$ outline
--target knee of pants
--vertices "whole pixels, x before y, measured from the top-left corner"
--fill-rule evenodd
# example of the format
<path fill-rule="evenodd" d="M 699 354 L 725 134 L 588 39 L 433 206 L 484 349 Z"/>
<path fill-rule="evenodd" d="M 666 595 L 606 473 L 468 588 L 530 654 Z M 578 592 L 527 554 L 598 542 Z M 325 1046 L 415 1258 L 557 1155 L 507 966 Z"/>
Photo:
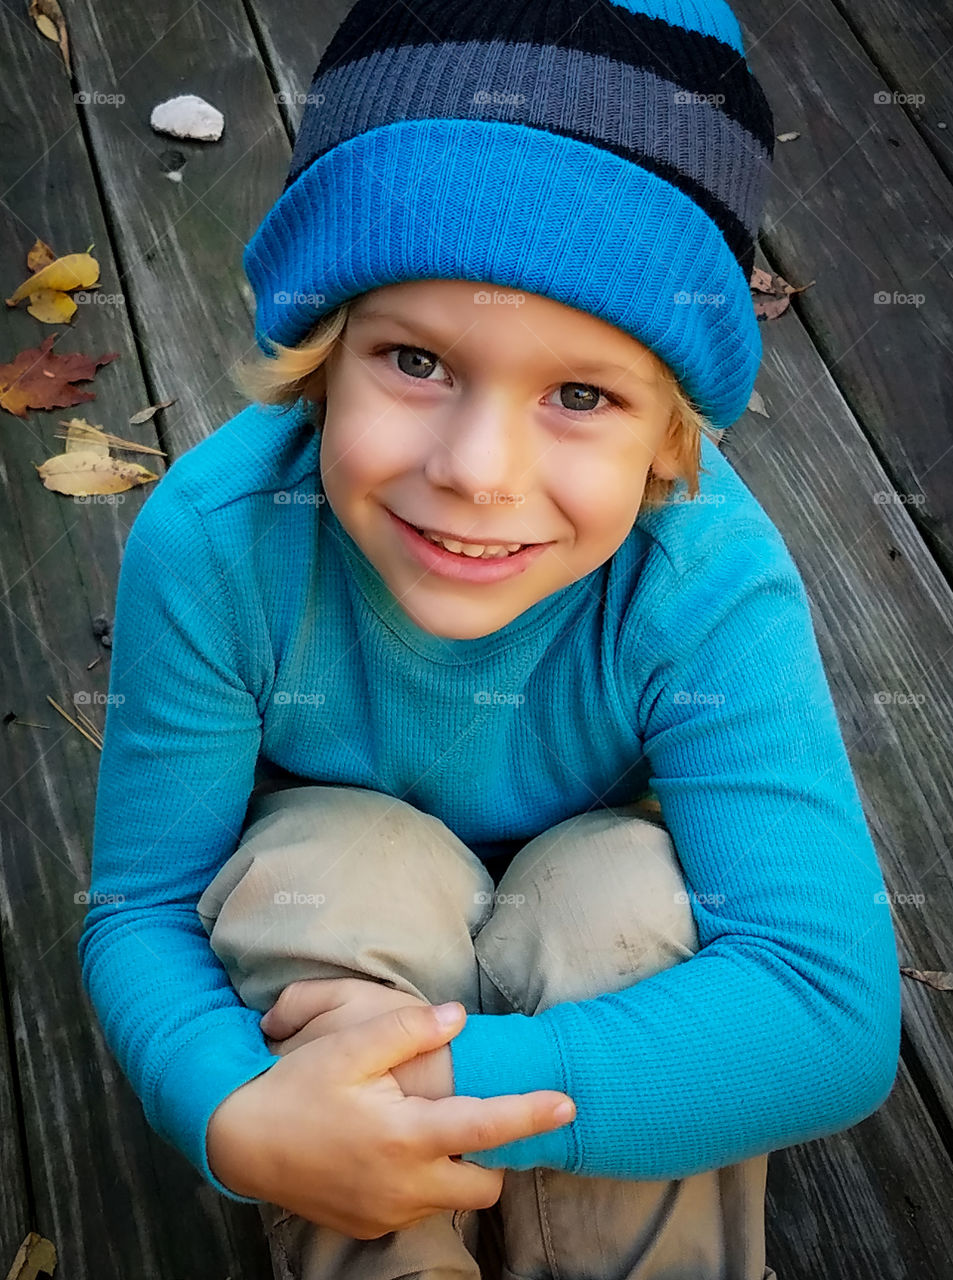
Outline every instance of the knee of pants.
<path fill-rule="evenodd" d="M 197 909 L 212 948 L 245 1004 L 262 1012 L 272 1006 L 286 985 L 298 979 L 356 977 L 376 979 L 433 1003 L 459 999 L 470 1012 L 479 1008 L 479 981 L 471 939 L 492 909 L 493 880 L 478 858 L 442 821 L 393 796 L 360 787 L 314 786 L 282 790 L 254 801 L 238 848 L 201 895 Z"/>
<path fill-rule="evenodd" d="M 558 1002 L 582 1000 L 617 991 L 693 956 L 699 947 L 688 887 L 670 835 L 663 825 L 635 815 L 633 805 L 616 809 L 594 811 L 571 817 L 535 837 L 520 849 L 496 888 L 493 913 L 477 934 L 474 944 L 480 971 L 482 1009 L 493 1014 L 518 1011 L 530 1016 Z"/>

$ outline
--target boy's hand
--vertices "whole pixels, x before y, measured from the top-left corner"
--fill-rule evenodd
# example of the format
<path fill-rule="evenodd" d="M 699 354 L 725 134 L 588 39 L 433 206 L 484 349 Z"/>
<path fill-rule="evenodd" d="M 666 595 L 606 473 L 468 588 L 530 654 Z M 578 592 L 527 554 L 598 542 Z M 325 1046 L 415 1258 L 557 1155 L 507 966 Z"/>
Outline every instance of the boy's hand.
<path fill-rule="evenodd" d="M 324 1035 L 362 1022 L 396 1008 L 413 1005 L 430 1007 L 428 1002 L 375 980 L 354 978 L 298 980 L 285 987 L 276 1002 L 259 1023 L 270 1052 L 283 1056 Z M 391 1072 L 405 1095 L 436 1099 L 453 1096 L 454 1088 L 451 1052 L 447 1044 L 391 1068 Z"/>
<path fill-rule="evenodd" d="M 555 1106 L 568 1100 L 561 1092 L 545 1090 L 483 1099 L 455 1096 L 435 1101 L 404 1096 L 391 1071 L 402 1063 L 446 1045 L 462 1024 L 465 1012 L 458 1003 L 456 1021 L 442 1026 L 429 1006 L 417 1002 L 320 1037 L 286 1056 L 226 1097 L 211 1116 L 206 1135 L 207 1157 L 214 1177 L 238 1194 L 272 1202 L 308 1220 L 359 1239 L 371 1239 L 418 1224 L 437 1212 L 489 1207 L 499 1199 L 504 1174 L 454 1157 L 455 1152 L 486 1150 L 569 1123 L 554 1116 Z"/>

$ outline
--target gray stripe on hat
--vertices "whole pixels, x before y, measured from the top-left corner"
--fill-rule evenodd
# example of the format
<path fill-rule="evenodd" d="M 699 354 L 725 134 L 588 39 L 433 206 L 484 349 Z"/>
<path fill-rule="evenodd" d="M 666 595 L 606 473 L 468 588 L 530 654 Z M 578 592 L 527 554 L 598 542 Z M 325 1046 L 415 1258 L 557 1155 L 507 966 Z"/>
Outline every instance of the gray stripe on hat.
<path fill-rule="evenodd" d="M 674 167 L 700 184 L 734 213 L 753 237 L 757 235 L 769 165 L 767 151 L 749 132 L 708 100 L 699 99 L 673 82 L 622 61 L 556 47 L 499 41 L 395 47 L 316 76 L 310 88 L 289 171 L 295 176 L 321 154 L 361 133 L 399 121 L 422 119 L 474 119 L 568 129 L 613 147 L 628 148 Z M 746 151 L 757 161 L 738 162 Z M 631 104 L 631 109 L 618 111 L 618 103 Z"/>

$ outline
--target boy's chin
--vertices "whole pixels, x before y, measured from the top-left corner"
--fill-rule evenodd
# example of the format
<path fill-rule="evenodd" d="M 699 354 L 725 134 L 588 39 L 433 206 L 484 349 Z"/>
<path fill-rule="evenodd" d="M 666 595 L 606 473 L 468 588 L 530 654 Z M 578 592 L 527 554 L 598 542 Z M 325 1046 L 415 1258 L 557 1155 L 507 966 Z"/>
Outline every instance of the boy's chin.
<path fill-rule="evenodd" d="M 490 609 L 475 607 L 470 617 L 465 609 L 453 608 L 449 615 L 433 616 L 426 611 L 418 613 L 404 606 L 405 613 L 414 624 L 429 633 L 440 638 L 465 640 L 482 638 L 499 630 L 518 617 L 519 613 L 493 613 Z"/>

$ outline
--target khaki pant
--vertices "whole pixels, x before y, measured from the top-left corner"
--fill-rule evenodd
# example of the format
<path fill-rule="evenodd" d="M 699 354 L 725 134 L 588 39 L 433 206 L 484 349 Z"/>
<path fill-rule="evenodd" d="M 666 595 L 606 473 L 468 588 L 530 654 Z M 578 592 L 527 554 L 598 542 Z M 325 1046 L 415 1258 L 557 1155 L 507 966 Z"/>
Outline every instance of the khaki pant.
<path fill-rule="evenodd" d="M 440 820 L 384 793 L 353 787 L 310 785 L 253 796 L 239 847 L 205 891 L 197 908 L 212 945 L 245 1005 L 264 1012 L 296 978 L 360 977 L 381 980 L 435 1004 L 458 999 L 469 1012 L 533 1014 L 563 1000 L 578 1001 L 620 989 L 693 956 L 699 943 L 682 873 L 668 831 L 639 804 L 571 816 L 523 845 L 496 884 L 484 863 Z M 261 1206 L 277 1280 L 395 1280 L 412 1277 L 479 1279 L 479 1232 L 491 1213 L 502 1230 L 503 1280 L 768 1280 L 776 1275 L 765 1263 L 764 1202 L 767 1156 L 678 1180 L 656 1182 L 585 1177 L 545 1168 L 505 1171 L 501 1198 L 492 1209 L 438 1213 L 412 1227 L 363 1242 L 271 1205 Z"/>

